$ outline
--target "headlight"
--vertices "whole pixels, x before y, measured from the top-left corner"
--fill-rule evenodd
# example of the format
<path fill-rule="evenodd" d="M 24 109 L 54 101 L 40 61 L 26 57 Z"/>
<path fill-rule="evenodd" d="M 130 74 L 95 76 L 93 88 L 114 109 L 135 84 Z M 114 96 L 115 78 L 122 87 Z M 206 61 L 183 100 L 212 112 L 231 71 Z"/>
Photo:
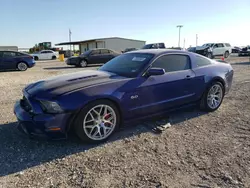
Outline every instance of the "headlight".
<path fill-rule="evenodd" d="M 49 101 L 40 101 L 41 105 L 42 108 L 44 112 L 48 113 L 52 113 L 54 114 L 58 113 L 62 113 L 63 111 L 61 107 L 55 102 Z"/>

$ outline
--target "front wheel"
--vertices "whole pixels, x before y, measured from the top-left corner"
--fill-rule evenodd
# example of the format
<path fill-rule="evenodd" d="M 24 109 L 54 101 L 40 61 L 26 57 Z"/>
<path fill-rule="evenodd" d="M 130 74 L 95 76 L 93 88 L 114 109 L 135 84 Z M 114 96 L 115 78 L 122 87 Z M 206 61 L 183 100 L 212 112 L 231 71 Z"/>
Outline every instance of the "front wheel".
<path fill-rule="evenodd" d="M 27 64 L 24 62 L 20 62 L 19 64 L 18 62 L 17 69 L 20 71 L 26 71 L 28 68 Z"/>
<path fill-rule="evenodd" d="M 79 67 L 86 67 L 87 65 L 87 61 L 85 60 L 81 60 L 79 65 L 81 66 Z"/>
<path fill-rule="evenodd" d="M 212 53 L 209 52 L 207 55 L 208 58 L 211 59 L 213 58 Z"/>
<path fill-rule="evenodd" d="M 205 92 L 201 100 L 200 105 L 201 109 L 211 112 L 217 110 L 220 106 L 223 100 L 224 96 L 224 89 L 223 85 L 219 82 L 215 82 L 211 84 Z"/>
<path fill-rule="evenodd" d="M 119 126 L 120 122 L 120 114 L 116 106 L 111 102 L 107 100 L 99 100 L 94 102 L 93 102 L 88 105 L 79 113 L 75 122 L 74 128 L 76 133 L 81 140 L 91 143 L 99 143 L 104 141 L 108 139 L 115 131 Z"/>

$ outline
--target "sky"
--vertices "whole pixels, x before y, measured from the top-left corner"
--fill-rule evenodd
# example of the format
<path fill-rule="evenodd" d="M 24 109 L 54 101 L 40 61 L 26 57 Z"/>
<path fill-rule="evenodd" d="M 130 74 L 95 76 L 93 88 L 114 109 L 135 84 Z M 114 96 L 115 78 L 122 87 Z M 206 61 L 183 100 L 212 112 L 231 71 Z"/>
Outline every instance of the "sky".
<path fill-rule="evenodd" d="M 183 25 L 181 32 L 181 45 L 187 47 L 196 45 L 196 33 L 198 36 L 198 46 L 208 42 L 228 42 L 235 46 L 241 46 L 250 45 L 250 0 L 171 0 L 94 0 L 96 1 L 88 0 L 0 0 L 0 46 L 10 45 L 14 45 L 20 48 L 29 48 L 40 42 L 52 42 L 53 47 L 56 43 L 69 41 L 69 28 L 71 29 L 72 35 L 72 41 L 86 40 L 90 39 L 106 37 L 122 37 L 141 40 L 145 40 L 147 43 L 160 42 L 165 42 L 167 47 L 178 46 L 179 35 L 177 25 Z"/>

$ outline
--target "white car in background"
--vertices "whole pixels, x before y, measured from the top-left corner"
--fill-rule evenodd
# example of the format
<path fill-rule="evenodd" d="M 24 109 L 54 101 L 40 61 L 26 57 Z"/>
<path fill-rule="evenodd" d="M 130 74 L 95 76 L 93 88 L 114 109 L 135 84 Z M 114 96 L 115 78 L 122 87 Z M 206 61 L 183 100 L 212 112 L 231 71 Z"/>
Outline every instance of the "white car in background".
<path fill-rule="evenodd" d="M 228 43 L 207 43 L 199 47 L 196 47 L 195 52 L 202 55 L 207 56 L 209 58 L 214 58 L 216 56 L 223 56 L 227 59 L 232 52 L 232 48 L 230 44 Z"/>
<path fill-rule="evenodd" d="M 34 60 L 53 60 L 58 58 L 59 57 L 59 53 L 51 50 L 43 50 L 36 53 L 32 54 L 31 54 L 34 58 Z"/>

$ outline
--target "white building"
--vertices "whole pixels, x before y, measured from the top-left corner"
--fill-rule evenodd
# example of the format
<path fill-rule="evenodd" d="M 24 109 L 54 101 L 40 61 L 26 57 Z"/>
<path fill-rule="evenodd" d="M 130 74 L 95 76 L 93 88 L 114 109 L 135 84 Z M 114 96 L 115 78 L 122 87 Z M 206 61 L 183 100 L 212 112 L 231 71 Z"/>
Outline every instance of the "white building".
<path fill-rule="evenodd" d="M 105 48 L 110 49 L 115 51 L 120 52 L 126 49 L 127 48 L 140 48 L 144 46 L 146 42 L 146 41 L 137 40 L 131 39 L 122 38 L 118 37 L 112 37 L 108 38 L 103 38 L 87 40 L 83 41 L 67 42 L 56 44 L 56 46 L 69 45 L 78 45 L 79 47 L 80 52 L 82 53 L 88 50 L 95 48 Z"/>
<path fill-rule="evenodd" d="M 18 51 L 18 47 L 16 46 L 0 46 L 0 50 L 5 51 Z"/>

